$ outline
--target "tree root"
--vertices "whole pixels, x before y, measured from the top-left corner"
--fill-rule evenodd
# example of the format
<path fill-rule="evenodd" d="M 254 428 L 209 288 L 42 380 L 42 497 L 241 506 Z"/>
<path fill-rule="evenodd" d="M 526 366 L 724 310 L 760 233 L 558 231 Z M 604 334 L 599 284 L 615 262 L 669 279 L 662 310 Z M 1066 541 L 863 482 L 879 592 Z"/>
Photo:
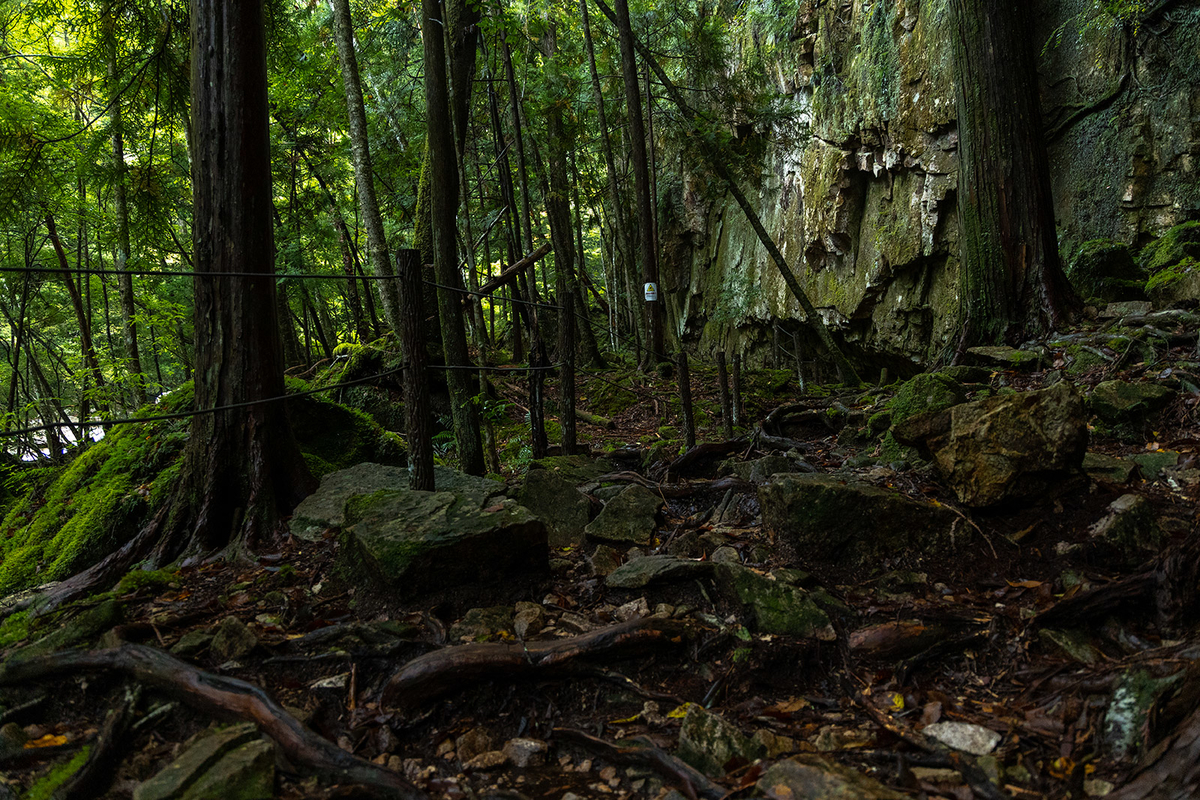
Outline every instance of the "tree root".
<path fill-rule="evenodd" d="M 1196 797 L 1200 787 L 1200 708 L 1198 708 L 1172 733 L 1170 738 L 1156 749 L 1161 754 L 1151 765 L 1132 780 L 1108 796 L 1112 800 L 1186 800 Z"/>
<path fill-rule="evenodd" d="M 609 654 L 678 642 L 684 629 L 681 623 L 655 618 L 639 618 L 577 636 L 558 640 L 522 643 L 489 643 L 454 646 L 431 652 L 406 663 L 389 680 L 382 693 L 381 704 L 385 707 L 414 707 L 480 680 L 517 679 L 548 672 L 574 659 L 601 654 Z"/>
<path fill-rule="evenodd" d="M 110 713 L 95 740 L 86 761 L 74 775 L 52 794 L 53 800 L 67 800 L 71 798 L 82 800 L 100 795 L 106 790 L 112 779 L 114 769 L 119 762 L 119 753 L 127 744 L 125 734 L 133 720 L 133 713 L 141 697 L 141 687 L 137 685 L 126 689 L 126 699 Z"/>
<path fill-rule="evenodd" d="M 642 737 L 637 738 L 641 746 L 633 747 L 620 747 L 578 730 L 567 728 L 554 728 L 553 733 L 555 738 L 581 746 L 601 757 L 614 762 L 652 769 L 667 780 L 682 786 L 684 793 L 692 799 L 720 800 L 727 796 L 726 789 L 710 780 L 702 773 Z"/>
<path fill-rule="evenodd" d="M 0 685 L 11 685 L 84 672 L 111 671 L 119 672 L 196 709 L 220 718 L 252 721 L 279 746 L 286 759 L 300 771 L 339 782 L 357 784 L 382 795 L 416 800 L 427 796 L 396 773 L 347 753 L 305 727 L 287 712 L 261 688 L 247 682 L 206 672 L 151 647 L 127 644 L 114 648 L 91 651 L 64 651 L 36 658 L 10 660 L 0 665 Z"/>

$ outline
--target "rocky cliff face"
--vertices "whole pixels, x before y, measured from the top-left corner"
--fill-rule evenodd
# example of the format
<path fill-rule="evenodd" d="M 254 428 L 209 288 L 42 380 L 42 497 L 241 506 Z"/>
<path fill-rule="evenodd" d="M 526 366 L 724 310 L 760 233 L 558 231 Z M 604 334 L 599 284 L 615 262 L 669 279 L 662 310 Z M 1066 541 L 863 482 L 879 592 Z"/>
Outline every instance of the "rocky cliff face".
<path fill-rule="evenodd" d="M 797 106 L 803 135 L 785 138 L 773 130 L 753 130 L 767 141 L 758 185 L 744 187 L 819 311 L 861 358 L 905 372 L 937 358 L 953 345 L 958 323 L 957 136 L 947 0 L 872 2 L 802 2 L 789 44 L 774 62 L 774 88 Z M 1062 254 L 1067 260 L 1083 241 L 1106 236 L 1138 245 L 1179 221 L 1200 216 L 1196 164 L 1200 151 L 1200 35 L 1200 12 L 1195 3 L 1166 2 L 1133 32 L 1083 0 L 1057 0 L 1039 5 L 1043 17 L 1031 21 L 1031 38 L 1040 50 L 1041 92 L 1053 173 Z M 662 281 L 676 336 L 705 354 L 724 346 L 762 362 L 770 358 L 775 325 L 789 348 L 802 315 L 735 202 L 696 174 L 686 173 L 660 201 L 664 218 Z"/>

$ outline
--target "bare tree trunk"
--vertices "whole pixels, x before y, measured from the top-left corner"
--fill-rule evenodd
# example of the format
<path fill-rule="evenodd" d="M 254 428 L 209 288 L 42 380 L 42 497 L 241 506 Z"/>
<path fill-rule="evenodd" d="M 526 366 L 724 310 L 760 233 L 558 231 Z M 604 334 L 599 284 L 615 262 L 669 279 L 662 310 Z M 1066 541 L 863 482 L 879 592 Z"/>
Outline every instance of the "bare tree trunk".
<path fill-rule="evenodd" d="M 572 188 L 574 211 L 574 225 L 576 240 L 577 266 L 574 274 L 582 280 L 575 281 L 575 307 L 580 318 L 578 339 L 585 359 L 594 369 L 604 369 L 606 365 L 599 348 L 591 322 L 591 317 L 581 283 L 587 280 L 581 204 L 579 192 L 580 175 L 573 150 L 570 159 L 573 179 Z"/>
<path fill-rule="evenodd" d="M 367 234 L 367 250 L 373 274 L 381 278 L 393 276 L 389 252 L 373 181 L 373 168 L 368 139 L 366 118 L 357 60 L 355 53 L 349 0 L 330 0 L 333 19 L 334 35 L 338 51 L 347 103 L 351 145 L 360 211 Z M 399 329 L 397 288 L 394 280 L 377 280 L 377 284 L 385 320 L 394 331 Z"/>
<path fill-rule="evenodd" d="M 53 215 L 48 213 L 45 218 L 48 232 L 58 260 L 64 283 L 67 289 L 80 331 L 82 350 L 96 388 L 102 391 L 106 384 L 93 343 L 90 321 L 79 288 L 73 280 L 63 245 L 59 236 Z M 108 409 L 107 403 L 102 400 L 97 404 L 106 414 Z"/>

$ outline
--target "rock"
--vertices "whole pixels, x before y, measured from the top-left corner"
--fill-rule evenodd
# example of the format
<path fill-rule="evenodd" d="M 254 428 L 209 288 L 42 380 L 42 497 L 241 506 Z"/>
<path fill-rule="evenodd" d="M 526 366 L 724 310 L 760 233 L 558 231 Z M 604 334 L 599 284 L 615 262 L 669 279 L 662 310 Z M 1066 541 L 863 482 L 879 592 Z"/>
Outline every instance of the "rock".
<path fill-rule="evenodd" d="M 5 760 L 9 757 L 21 752 L 29 738 L 23 729 L 15 723 L 10 722 L 0 727 L 0 760 Z"/>
<path fill-rule="evenodd" d="M 894 560 L 902 556 L 917 560 L 928 555 L 946 556 L 952 549 L 958 517 L 946 507 L 907 498 L 897 492 L 829 475 L 776 475 L 758 491 L 764 527 L 770 534 L 792 547 L 799 557 L 826 562 L 842 560 L 846 563 L 876 564 L 882 558 Z"/>
<path fill-rule="evenodd" d="M 1109 505 L 1107 515 L 1088 530 L 1093 541 L 1125 558 L 1127 565 L 1133 566 L 1150 554 L 1158 552 L 1163 537 L 1150 502 L 1139 494 L 1124 494 Z"/>
<path fill-rule="evenodd" d="M 1167 406 L 1176 394 L 1175 389 L 1152 383 L 1134 383 L 1118 380 L 1111 380 L 1098 384 L 1088 399 L 1088 409 L 1101 421 L 1114 428 L 1114 432 L 1127 437 L 1139 436 L 1151 418 Z"/>
<path fill-rule="evenodd" d="M 622 552 L 611 546 L 600 544 L 588 559 L 588 563 L 592 576 L 605 577 L 615 570 L 621 565 L 623 558 Z"/>
<path fill-rule="evenodd" d="M 911 441 L 928 451 L 937 469 L 963 504 L 974 507 L 990 507 L 1007 500 L 1030 499 L 1061 486 L 1063 479 L 1078 470 L 1086 450 L 1087 431 L 1082 398 L 1072 384 L 1061 382 L 1047 389 L 993 397 L 961 404 L 941 413 L 942 425 L 923 425 L 932 435 L 922 435 Z M 903 440 L 901 432 L 896 430 L 897 438 Z"/>
<path fill-rule="evenodd" d="M 245 623 L 236 617 L 230 616 L 222 620 L 217 626 L 210 644 L 210 649 L 217 658 L 222 661 L 238 660 L 252 651 L 258 644 L 258 639 Z"/>
<path fill-rule="evenodd" d="M 225 756 L 206 772 L 181 796 L 181 800 L 208 800 L 212 798 L 226 798 L 230 800 L 269 800 L 274 797 L 275 769 L 274 745 L 270 741 L 259 739 L 240 746 Z"/>
<path fill-rule="evenodd" d="M 735 759 L 754 760 L 762 755 L 763 748 L 744 736 L 738 729 L 718 715 L 693 703 L 685 716 L 680 730 L 677 755 L 685 762 L 712 777 L 722 777 L 725 773 L 725 766 Z"/>
<path fill-rule="evenodd" d="M 741 564 L 741 557 L 736 548 L 727 545 L 723 545 L 715 549 L 711 556 L 711 560 L 715 563 L 724 563 Z"/>
<path fill-rule="evenodd" d="M 1000 734 L 992 730 L 976 724 L 957 722 L 938 722 L 927 726 L 921 731 L 926 735 L 952 748 L 978 756 L 985 756 L 993 751 L 1002 738 Z"/>
<path fill-rule="evenodd" d="M 1084 456 L 1082 463 L 1082 469 L 1092 480 L 1101 480 L 1117 484 L 1126 484 L 1132 476 L 1133 471 L 1136 467 L 1136 463 L 1119 458 L 1089 451 Z"/>
<path fill-rule="evenodd" d="M 174 655 L 186 658 L 196 655 L 209 647 L 214 637 L 213 633 L 203 630 L 195 630 L 185 633 L 169 651 Z"/>
<path fill-rule="evenodd" d="M 718 474 L 733 475 L 744 480 L 759 484 L 763 483 L 772 475 L 778 473 L 814 472 L 815 468 L 805 462 L 788 458 L 780 455 L 770 455 L 750 461 L 743 461 L 731 459 L 722 464 Z"/>
<path fill-rule="evenodd" d="M 649 545 L 656 527 L 658 513 L 663 504 L 662 499 L 643 486 L 635 484 L 629 486 L 607 503 L 597 518 L 585 527 L 587 538 L 604 541 Z"/>
<path fill-rule="evenodd" d="M 1038 631 L 1040 638 L 1071 659 L 1082 664 L 1091 665 L 1101 660 L 1102 656 L 1099 650 L 1095 647 L 1087 634 L 1078 630 L 1061 630 L 1045 628 Z"/>
<path fill-rule="evenodd" d="M 466 772 L 488 771 L 500 768 L 508 763 L 508 757 L 504 751 L 488 751 L 475 756 L 462 764 L 462 768 Z"/>
<path fill-rule="evenodd" d="M 1122 301 L 1107 304 L 1099 316 L 1103 319 L 1118 319 L 1130 316 L 1142 316 L 1152 312 L 1153 304 L 1148 301 Z"/>
<path fill-rule="evenodd" d="M 1143 477 L 1148 480 L 1155 480 L 1161 477 L 1166 470 L 1177 465 L 1179 460 L 1179 452 L 1166 450 L 1162 451 L 1140 453 L 1132 456 L 1131 460 L 1137 465 Z"/>
<path fill-rule="evenodd" d="M 630 561 L 610 573 L 605 581 L 608 588 L 639 589 L 654 583 L 682 581 L 699 577 L 709 574 L 714 566 L 710 563 L 683 559 L 668 555 L 653 555 Z"/>
<path fill-rule="evenodd" d="M 644 618 L 650 616 L 650 609 L 647 599 L 643 596 L 622 605 L 613 610 L 612 614 L 615 619 L 621 622 L 624 622 L 634 618 Z"/>
<path fill-rule="evenodd" d="M 615 463 L 605 458 L 593 458 L 583 455 L 570 455 L 568 456 L 552 456 L 532 461 L 529 465 L 527 474 L 537 470 L 544 470 L 563 478 L 574 487 L 594 480 L 617 469 Z"/>
<path fill-rule="evenodd" d="M 725 562 L 716 568 L 718 584 L 724 593 L 734 598 L 752 613 L 754 629 L 760 632 L 830 641 L 837 639 L 827 614 L 817 606 L 804 589 L 760 575 L 749 568 Z"/>
<path fill-rule="evenodd" d="M 517 502 L 498 496 L 504 484 L 466 476 L 458 476 L 444 485 L 456 487 L 451 491 L 428 492 L 412 490 L 382 491 L 348 500 L 345 520 L 351 525 L 345 529 L 339 558 L 351 571 L 360 568 L 385 587 L 408 595 L 466 584 L 488 583 L 524 573 L 544 573 L 548 571 L 548 545 L 545 525 Z"/>
<path fill-rule="evenodd" d="M 1005 369 L 1024 370 L 1031 370 L 1036 369 L 1042 360 L 1042 353 L 1005 346 L 979 346 L 966 349 L 968 353 L 978 365 Z"/>
<path fill-rule="evenodd" d="M 1115 689 L 1111 700 L 1104 714 L 1103 729 L 1103 741 L 1106 748 L 1117 761 L 1124 761 L 1139 754 L 1148 744 L 1146 738 L 1149 732 L 1151 714 L 1159 697 L 1180 679 L 1182 672 L 1162 678 L 1155 678 L 1143 670 L 1133 670 L 1122 675 Z"/>
<path fill-rule="evenodd" d="M 1091 302 L 1097 301 L 1101 303 L 1143 300 L 1145 293 L 1146 275 L 1137 265 L 1127 244 L 1112 239 L 1095 239 L 1083 243 L 1065 269 L 1065 274 L 1081 298 Z"/>
<path fill-rule="evenodd" d="M 256 727 L 250 722 L 219 728 L 211 728 L 200 733 L 186 744 L 179 756 L 150 779 L 141 783 L 133 790 L 133 800 L 167 800 L 182 797 L 189 788 L 195 786 L 207 771 L 234 750 L 256 740 L 259 735 Z"/>
<path fill-rule="evenodd" d="M 766 728 L 757 730 L 751 738 L 752 743 L 760 747 L 765 759 L 776 759 L 787 753 L 794 752 L 797 748 L 797 743 L 793 738 L 777 734 Z"/>
<path fill-rule="evenodd" d="M 464 764 L 474 758 L 493 749 L 493 740 L 489 731 L 482 727 L 476 727 L 458 737 L 453 744 L 460 761 Z"/>
<path fill-rule="evenodd" d="M 757 783 L 757 790 L 772 800 L 904 800 L 909 796 L 892 790 L 872 778 L 817 755 L 804 754 L 776 763 L 766 770 Z"/>
<path fill-rule="evenodd" d="M 289 524 L 291 534 L 303 540 L 316 541 L 328 528 L 341 529 L 347 524 L 345 514 L 347 502 L 354 498 L 382 491 L 407 491 L 409 486 L 409 474 L 406 468 L 365 462 L 323 476 L 319 489 L 298 505 Z M 435 491 L 449 491 L 477 500 L 480 507 L 490 497 L 504 494 L 506 487 L 502 483 L 460 473 L 438 464 L 434 467 Z"/>
<path fill-rule="evenodd" d="M 1146 284 L 1147 292 L 1154 301 L 1163 306 L 1183 301 L 1200 299 L 1200 222 L 1191 221 L 1171 228 L 1157 240 L 1145 246 L 1139 256 L 1139 263 L 1150 276 Z"/>
<path fill-rule="evenodd" d="M 523 638 L 537 634 L 546 626 L 546 614 L 544 609 L 541 605 L 525 601 L 516 603 L 513 619 L 513 629 L 517 636 Z"/>
<path fill-rule="evenodd" d="M 489 640 L 501 632 L 511 630 L 514 622 L 513 607 L 500 605 L 486 608 L 473 608 L 467 611 L 462 619 L 451 626 L 447 636 L 451 642 L 481 642 Z"/>
<path fill-rule="evenodd" d="M 516 499 L 546 524 L 549 544 L 553 548 L 583 545 L 584 529 L 589 521 L 591 504 L 587 497 L 577 490 L 574 484 L 557 473 L 546 469 L 530 470 Z"/>
<path fill-rule="evenodd" d="M 540 740 L 528 738 L 514 738 L 505 743 L 502 752 L 513 766 L 522 769 L 539 766 L 545 763 L 548 746 L 546 742 Z"/>

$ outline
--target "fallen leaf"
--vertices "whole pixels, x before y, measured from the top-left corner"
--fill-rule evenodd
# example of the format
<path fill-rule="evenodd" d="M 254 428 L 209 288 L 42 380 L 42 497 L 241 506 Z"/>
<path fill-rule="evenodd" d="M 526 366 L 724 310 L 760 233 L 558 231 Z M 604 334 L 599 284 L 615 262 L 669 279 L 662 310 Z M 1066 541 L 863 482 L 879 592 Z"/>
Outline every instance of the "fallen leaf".
<path fill-rule="evenodd" d="M 46 734 L 40 738 L 26 742 L 23 748 L 28 749 L 59 746 L 67 743 L 67 737 L 63 735 Z"/>

